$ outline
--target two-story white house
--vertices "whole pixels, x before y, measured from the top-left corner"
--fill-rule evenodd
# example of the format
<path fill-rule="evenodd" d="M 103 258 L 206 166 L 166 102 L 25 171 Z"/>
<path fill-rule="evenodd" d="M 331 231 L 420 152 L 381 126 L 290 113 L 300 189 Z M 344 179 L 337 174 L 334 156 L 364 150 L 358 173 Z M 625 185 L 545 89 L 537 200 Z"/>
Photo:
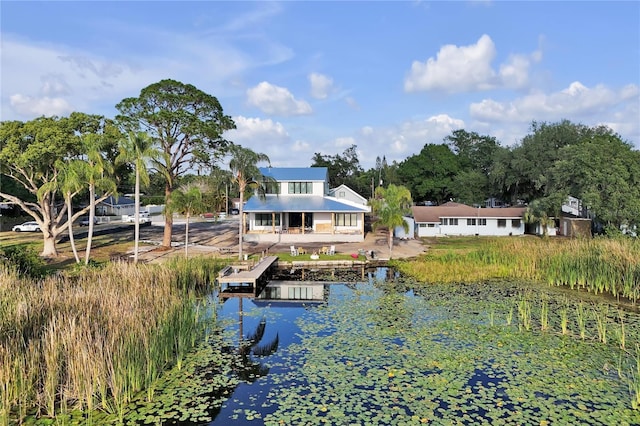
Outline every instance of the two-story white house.
<path fill-rule="evenodd" d="M 260 168 L 261 174 L 266 178 L 264 182 L 265 197 L 254 195 L 245 204 L 242 219 L 245 224 L 245 241 L 276 242 L 290 242 L 294 244 L 300 242 L 347 242 L 362 241 L 364 237 L 365 214 L 370 212 L 370 207 L 351 200 L 331 196 L 328 184 L 328 171 L 326 167 L 284 168 Z"/>

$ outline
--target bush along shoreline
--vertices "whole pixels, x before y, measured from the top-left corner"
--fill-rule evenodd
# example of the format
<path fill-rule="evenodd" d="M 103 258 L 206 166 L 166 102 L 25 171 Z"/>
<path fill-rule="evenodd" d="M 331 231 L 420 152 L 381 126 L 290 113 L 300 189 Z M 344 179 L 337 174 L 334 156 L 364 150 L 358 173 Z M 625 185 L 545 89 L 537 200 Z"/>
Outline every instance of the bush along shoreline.
<path fill-rule="evenodd" d="M 208 259 L 174 260 L 164 265 L 135 265 L 124 263 L 107 264 L 104 268 L 87 268 L 71 276 L 64 274 L 37 279 L 28 278 L 5 266 L 0 271 L 0 424 L 22 423 L 26 419 L 53 419 L 80 412 L 85 423 L 91 423 L 92 413 L 101 413 L 123 420 L 129 406 L 144 389 L 148 400 L 153 398 L 153 389 L 163 372 L 172 369 L 179 370 L 194 348 L 209 340 L 207 336 L 214 330 L 215 312 L 201 296 L 206 293 L 221 265 Z"/>

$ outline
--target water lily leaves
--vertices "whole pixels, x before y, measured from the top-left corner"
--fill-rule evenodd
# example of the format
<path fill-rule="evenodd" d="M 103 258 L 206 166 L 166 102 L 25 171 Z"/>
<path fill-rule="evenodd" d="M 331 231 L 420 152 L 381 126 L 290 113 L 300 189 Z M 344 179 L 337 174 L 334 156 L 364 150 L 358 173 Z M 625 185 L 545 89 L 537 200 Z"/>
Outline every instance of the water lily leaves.
<path fill-rule="evenodd" d="M 498 318 L 508 313 L 504 306 L 514 302 L 507 298 L 498 303 L 500 294 L 519 294 L 512 291 L 488 292 L 489 303 L 484 306 L 478 284 L 470 295 L 447 288 L 430 288 L 430 297 L 421 298 L 400 294 L 388 295 L 373 286 L 360 286 L 353 298 L 341 297 L 299 319 L 302 342 L 290 348 L 283 363 L 300 366 L 287 376 L 296 386 L 281 386 L 272 390 L 269 398 L 278 404 L 276 411 L 264 417 L 265 424 L 278 424 L 282 419 L 302 418 L 306 424 L 323 424 L 327 418 L 340 424 L 387 424 L 420 424 L 424 419 L 439 424 L 530 424 L 561 423 L 604 424 L 603 419 L 621 424 L 638 422 L 640 414 L 628 408 L 626 384 L 616 376 L 602 371 L 602 366 L 619 356 L 619 352 L 610 346 L 541 331 L 522 332 Z M 484 308 L 494 311 L 494 323 L 489 325 Z"/>

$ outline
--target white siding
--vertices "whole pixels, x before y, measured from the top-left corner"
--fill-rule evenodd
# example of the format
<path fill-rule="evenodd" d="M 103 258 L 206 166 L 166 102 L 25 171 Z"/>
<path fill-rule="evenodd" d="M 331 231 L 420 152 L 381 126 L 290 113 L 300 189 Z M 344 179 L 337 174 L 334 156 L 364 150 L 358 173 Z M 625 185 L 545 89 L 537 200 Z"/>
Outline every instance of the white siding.
<path fill-rule="evenodd" d="M 495 218 L 477 218 L 455 218 L 459 221 L 457 225 L 432 224 L 419 223 L 417 227 L 419 237 L 444 236 L 448 235 L 451 236 L 470 236 L 474 235 L 489 236 L 497 236 L 520 235 L 524 235 L 524 224 L 522 220 L 510 218 L 499 219 Z M 505 226 L 498 226 L 498 220 L 505 220 Z M 468 219 L 472 222 L 476 224 L 468 224 Z M 446 218 L 448 222 L 454 218 Z M 515 220 L 517 226 L 513 226 Z M 486 220 L 486 224 L 480 224 L 485 222 Z"/>

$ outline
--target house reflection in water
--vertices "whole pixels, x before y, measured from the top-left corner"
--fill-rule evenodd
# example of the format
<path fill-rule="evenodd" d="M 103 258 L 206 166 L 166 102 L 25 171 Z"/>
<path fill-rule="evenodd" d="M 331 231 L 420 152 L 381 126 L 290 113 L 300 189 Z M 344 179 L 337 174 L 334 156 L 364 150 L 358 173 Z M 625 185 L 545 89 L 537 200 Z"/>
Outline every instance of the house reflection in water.
<path fill-rule="evenodd" d="M 263 301 L 301 302 L 313 302 L 322 303 L 328 301 L 329 291 L 329 284 L 321 282 L 295 281 L 271 281 L 253 301 L 257 304 Z"/>

